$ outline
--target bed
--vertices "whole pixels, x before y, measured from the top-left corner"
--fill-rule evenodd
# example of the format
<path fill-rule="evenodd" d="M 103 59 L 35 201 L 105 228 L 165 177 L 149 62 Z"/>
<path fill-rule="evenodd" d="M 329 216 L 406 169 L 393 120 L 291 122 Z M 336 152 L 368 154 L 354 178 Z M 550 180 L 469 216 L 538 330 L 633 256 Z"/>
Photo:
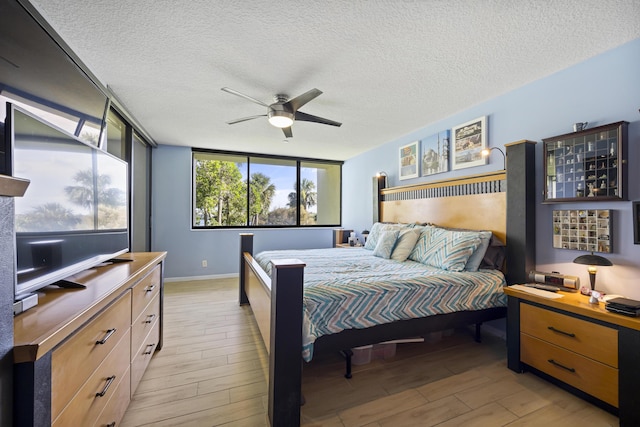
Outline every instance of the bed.
<path fill-rule="evenodd" d="M 335 283 L 345 285 L 359 280 L 344 273 L 348 270 L 371 269 L 371 251 L 366 249 L 336 248 L 306 251 L 302 254 L 288 251 L 253 255 L 253 234 L 243 232 L 240 236 L 240 275 L 239 298 L 241 304 L 250 304 L 269 355 L 269 417 L 271 425 L 298 425 L 300 420 L 301 386 L 303 358 L 308 360 L 318 351 L 338 351 L 375 343 L 424 335 L 428 333 L 468 325 L 476 325 L 507 316 L 502 287 L 514 278 L 497 270 L 480 269 L 478 273 L 456 272 L 463 280 L 455 284 L 452 276 L 433 275 L 436 281 L 450 284 L 449 289 L 430 290 L 426 293 L 441 292 L 448 296 L 441 301 L 451 301 L 462 286 L 472 299 L 460 298 L 451 310 L 439 311 L 433 307 L 419 307 L 425 312 L 417 318 L 394 318 L 379 325 L 376 319 L 368 321 L 339 318 L 324 325 L 311 324 L 303 303 L 308 291 L 303 290 L 303 282 L 309 281 L 311 289 L 318 287 L 322 294 Z M 512 264 L 527 258 L 531 249 L 519 236 L 530 228 L 531 216 L 512 221 L 507 221 L 507 206 L 526 211 L 529 202 L 517 201 L 521 196 L 531 200 L 530 191 L 514 191 L 507 197 L 506 170 L 408 187 L 380 188 L 378 196 L 379 222 L 410 224 L 418 222 L 436 224 L 440 227 L 490 231 L 498 241 L 506 243 L 506 268 L 524 269 L 524 265 Z M 401 263 L 415 271 L 415 277 L 406 271 L 395 273 L 409 283 L 422 285 L 435 269 L 409 259 Z M 482 277 L 481 283 L 491 288 L 490 292 L 471 291 L 463 286 L 474 274 Z M 326 271 L 320 259 L 339 254 L 336 270 Z M 510 248 L 507 232 L 508 223 L 518 237 Z M 382 272 L 389 268 L 389 261 L 376 260 Z M 378 283 L 378 276 L 363 280 L 369 284 Z M 371 317 L 385 317 L 388 313 L 377 312 Z M 357 299 L 348 302 L 358 307 Z M 468 305 L 469 301 L 482 303 Z"/>

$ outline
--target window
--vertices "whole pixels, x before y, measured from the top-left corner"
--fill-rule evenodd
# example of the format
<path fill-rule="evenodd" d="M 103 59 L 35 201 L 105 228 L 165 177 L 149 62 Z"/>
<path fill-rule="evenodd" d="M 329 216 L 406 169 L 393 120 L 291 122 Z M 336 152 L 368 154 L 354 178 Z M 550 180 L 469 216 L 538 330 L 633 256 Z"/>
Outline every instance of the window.
<path fill-rule="evenodd" d="M 336 226 L 340 224 L 341 174 L 342 162 L 250 155 L 239 153 L 223 153 L 193 150 L 192 228 L 246 227 Z"/>

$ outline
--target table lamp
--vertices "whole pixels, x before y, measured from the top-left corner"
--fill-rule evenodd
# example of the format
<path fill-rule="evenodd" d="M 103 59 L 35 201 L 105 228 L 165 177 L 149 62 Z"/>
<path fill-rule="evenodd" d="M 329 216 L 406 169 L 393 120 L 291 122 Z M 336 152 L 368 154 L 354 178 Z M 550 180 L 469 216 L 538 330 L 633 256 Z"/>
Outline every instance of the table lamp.
<path fill-rule="evenodd" d="M 588 269 L 589 275 L 590 280 L 591 290 L 595 290 L 595 282 L 596 278 L 597 266 L 611 266 L 613 265 L 611 261 L 603 257 L 598 255 L 594 255 L 593 252 L 589 255 L 582 255 L 574 259 L 573 263 L 588 265 Z"/>

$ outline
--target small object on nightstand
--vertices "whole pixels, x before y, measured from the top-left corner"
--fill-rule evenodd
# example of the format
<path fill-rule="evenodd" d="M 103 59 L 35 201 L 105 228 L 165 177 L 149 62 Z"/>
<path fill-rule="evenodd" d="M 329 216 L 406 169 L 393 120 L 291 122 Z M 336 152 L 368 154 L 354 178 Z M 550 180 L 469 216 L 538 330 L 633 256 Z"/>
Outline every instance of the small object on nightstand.
<path fill-rule="evenodd" d="M 525 286 L 548 291 L 552 292 L 556 292 L 560 291 L 560 288 L 556 286 L 543 284 L 539 283 L 526 283 Z"/>
<path fill-rule="evenodd" d="M 601 297 L 601 293 L 595 290 L 592 290 L 591 293 L 589 300 L 589 303 L 592 304 L 599 304 L 599 298 Z"/>
<path fill-rule="evenodd" d="M 605 308 L 609 311 L 629 316 L 636 317 L 640 316 L 640 301 L 620 297 L 607 300 Z"/>

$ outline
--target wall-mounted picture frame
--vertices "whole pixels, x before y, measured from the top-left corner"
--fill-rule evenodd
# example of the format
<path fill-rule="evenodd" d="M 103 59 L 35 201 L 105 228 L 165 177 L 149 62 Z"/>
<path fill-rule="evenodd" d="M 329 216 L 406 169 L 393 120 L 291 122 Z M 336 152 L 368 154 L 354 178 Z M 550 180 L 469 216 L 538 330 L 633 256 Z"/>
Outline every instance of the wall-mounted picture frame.
<path fill-rule="evenodd" d="M 449 169 L 449 158 L 450 130 L 445 130 L 421 140 L 421 159 L 421 176 L 426 176 L 438 173 L 447 172 Z"/>
<path fill-rule="evenodd" d="M 453 152 L 452 157 L 452 170 L 485 165 L 488 160 L 480 153 L 487 147 L 487 124 L 486 116 L 483 116 L 457 126 L 452 129 L 452 148 Z"/>
<path fill-rule="evenodd" d="M 416 178 L 419 176 L 418 166 L 419 152 L 419 141 L 415 141 L 399 148 L 399 179 L 402 180 Z"/>
<path fill-rule="evenodd" d="M 634 244 L 640 244 L 640 201 L 633 201 L 632 204 L 632 217 L 633 221 L 634 239 Z"/>
<path fill-rule="evenodd" d="M 612 235 L 611 210 L 605 209 L 583 209 L 579 210 L 553 210 L 553 248 L 595 252 L 608 253 L 612 253 Z"/>

